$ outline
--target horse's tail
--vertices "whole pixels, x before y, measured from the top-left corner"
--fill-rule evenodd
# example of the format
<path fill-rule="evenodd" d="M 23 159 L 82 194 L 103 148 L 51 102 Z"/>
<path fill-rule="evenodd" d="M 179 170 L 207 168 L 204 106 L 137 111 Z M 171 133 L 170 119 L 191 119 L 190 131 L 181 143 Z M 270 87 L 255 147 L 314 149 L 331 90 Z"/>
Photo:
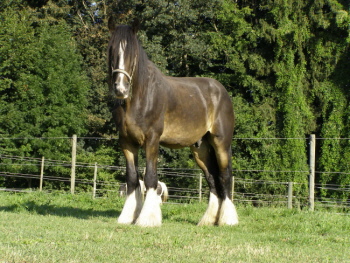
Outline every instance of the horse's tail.
<path fill-rule="evenodd" d="M 165 184 L 165 183 L 159 181 L 158 184 L 160 185 L 161 189 L 161 198 L 162 202 L 166 202 L 168 198 L 168 190 L 166 185 Z"/>
<path fill-rule="evenodd" d="M 140 180 L 139 180 L 140 188 L 142 199 L 144 202 L 145 194 L 145 186 L 144 181 Z"/>
<path fill-rule="evenodd" d="M 230 183 L 228 191 L 228 196 L 231 200 L 232 202 L 233 195 L 232 190 L 232 186 L 234 178 L 234 176 L 232 166 L 232 144 L 229 149 L 229 161 L 228 170 L 230 178 Z"/>
<path fill-rule="evenodd" d="M 232 164 L 232 159 L 233 161 L 232 156 L 233 158 L 232 153 L 232 146 L 230 146 L 229 151 L 229 165 L 228 170 L 229 168 L 229 172 L 233 177 L 234 175 L 233 176 Z"/>

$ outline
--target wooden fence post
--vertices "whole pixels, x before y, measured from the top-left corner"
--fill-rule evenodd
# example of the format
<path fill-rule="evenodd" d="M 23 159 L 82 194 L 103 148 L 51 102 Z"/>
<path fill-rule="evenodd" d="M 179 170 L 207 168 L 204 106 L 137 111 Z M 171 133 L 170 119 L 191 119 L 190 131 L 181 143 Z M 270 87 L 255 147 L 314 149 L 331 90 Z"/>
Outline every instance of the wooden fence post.
<path fill-rule="evenodd" d="M 314 198 L 315 178 L 315 164 L 316 144 L 316 139 L 314 134 L 311 134 L 310 137 L 310 161 L 309 168 L 310 166 L 309 185 L 309 209 L 310 211 L 314 211 Z"/>
<path fill-rule="evenodd" d="M 199 202 L 202 202 L 202 175 L 200 172 L 199 177 Z"/>
<path fill-rule="evenodd" d="M 236 177 L 232 176 L 232 183 L 231 196 L 231 200 L 233 203 L 234 195 L 234 190 L 235 182 L 235 178 Z"/>
<path fill-rule="evenodd" d="M 293 182 L 288 182 L 288 209 L 292 209 L 293 205 Z"/>
<path fill-rule="evenodd" d="M 98 169 L 97 164 L 97 162 L 95 162 L 94 172 L 93 185 L 93 198 L 95 198 L 96 194 L 96 188 L 97 172 L 97 167 Z"/>
<path fill-rule="evenodd" d="M 76 159 L 76 155 L 77 139 L 77 135 L 73 135 L 72 140 L 72 156 L 71 173 L 71 193 L 74 194 L 75 190 L 75 177 Z"/>
<path fill-rule="evenodd" d="M 39 191 L 42 191 L 43 186 L 43 182 L 44 168 L 44 161 L 45 159 L 43 155 L 41 165 L 40 179 L 40 182 Z"/>

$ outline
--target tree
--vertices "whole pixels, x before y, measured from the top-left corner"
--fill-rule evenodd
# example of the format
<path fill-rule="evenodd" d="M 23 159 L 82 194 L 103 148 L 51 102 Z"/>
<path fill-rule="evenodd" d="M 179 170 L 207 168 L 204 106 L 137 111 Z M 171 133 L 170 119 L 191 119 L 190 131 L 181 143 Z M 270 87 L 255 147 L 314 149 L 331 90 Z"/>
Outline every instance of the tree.
<path fill-rule="evenodd" d="M 55 22 L 39 20 L 30 10 L 15 10 L 7 8 L 1 12 L 0 63 L 1 76 L 0 81 L 0 131 L 1 137 L 20 138 L 22 140 L 1 140 L 1 152 L 13 155 L 34 157 L 43 155 L 48 158 L 56 158 L 65 159 L 69 158 L 69 140 L 64 143 L 59 140 L 44 141 L 40 140 L 32 140 L 33 137 L 69 137 L 73 134 L 85 134 L 87 114 L 85 108 L 87 104 L 87 93 L 90 85 L 81 68 L 82 59 L 77 50 L 75 42 L 72 38 L 65 21 Z"/>
<path fill-rule="evenodd" d="M 215 32 L 209 32 L 220 71 L 219 78 L 233 91 L 237 120 L 237 136 L 251 138 L 260 137 L 304 138 L 307 134 L 316 133 L 320 136 L 339 137 L 346 136 L 346 116 L 348 101 L 344 88 L 334 82 L 335 70 L 339 65 L 338 60 L 348 52 L 348 13 L 344 11 L 345 3 L 334 1 L 316 1 L 309 3 L 302 1 L 234 1 L 224 0 L 215 20 Z M 268 170 L 284 170 L 307 171 L 306 140 L 286 140 L 279 144 L 264 140 L 256 140 L 248 142 L 235 143 L 240 166 Z M 342 151 L 339 147 L 328 155 L 323 153 L 328 152 L 322 147 L 319 167 L 328 161 L 328 169 L 345 169 L 333 162 L 342 162 Z M 289 180 L 306 184 L 307 175 L 302 173 L 272 174 L 260 174 L 264 179 Z M 341 75 L 349 76 L 349 68 L 343 67 Z M 247 176 L 257 177 L 252 174 Z"/>
<path fill-rule="evenodd" d="M 57 136 L 77 130 L 87 136 L 115 136 L 115 130 L 107 104 L 109 100 L 106 78 L 106 47 L 109 37 L 106 24 L 109 16 L 117 16 L 119 24 L 129 24 L 136 18 L 141 20 L 140 40 L 150 58 L 165 74 L 175 76 L 203 76 L 212 77 L 223 83 L 231 95 L 236 113 L 236 123 L 235 138 L 232 143 L 234 155 L 232 162 L 235 169 L 277 171 L 308 171 L 307 137 L 311 132 L 322 138 L 348 138 L 350 133 L 349 106 L 350 60 L 349 3 L 345 0 L 318 0 L 310 2 L 298 0 L 284 1 L 212 0 L 208 1 L 122 0 L 118 1 L 106 0 L 87 1 L 43 0 L 37 1 L 5 0 L 0 3 L 1 20 L 0 53 L 1 60 L 0 99 L 0 133 L 4 135 Z M 328 172 L 317 175 L 318 183 L 348 185 L 349 181 L 350 146 L 347 140 L 317 140 L 317 170 Z M 307 173 L 296 173 L 258 172 L 251 171 L 235 175 L 248 178 L 283 181 L 292 181 L 301 183 L 296 190 L 301 192 L 306 185 Z M 86 152 L 81 158 L 91 161 L 95 152 L 102 159 L 104 154 L 115 155 L 116 164 L 122 164 L 121 155 L 115 148 L 115 143 L 102 144 L 93 140 L 79 144 Z M 162 149 L 162 166 L 175 167 L 183 166 L 191 153 L 187 150 L 177 153 Z M 58 99 L 61 93 L 66 94 L 69 102 L 75 99 L 65 92 L 63 82 L 79 85 L 82 90 L 76 92 L 88 100 L 74 108 L 71 103 Z M 65 123 L 63 119 L 62 105 L 75 115 L 82 117 Z M 19 152 L 29 154 L 35 145 L 28 140 Z M 261 187 L 253 191 L 280 192 L 283 188 Z M 0 141 L 5 148 L 13 150 L 16 143 L 8 141 Z M 299 139 L 269 140 L 263 138 L 277 138 L 301 138 Z M 60 46 L 71 46 L 71 53 Z M 324 191 L 321 195 L 330 196 L 330 192 Z M 340 176 L 331 171 L 343 172 Z M 193 167 L 193 162 L 187 162 L 188 166 Z M 254 138 L 249 140 L 236 138 Z"/>

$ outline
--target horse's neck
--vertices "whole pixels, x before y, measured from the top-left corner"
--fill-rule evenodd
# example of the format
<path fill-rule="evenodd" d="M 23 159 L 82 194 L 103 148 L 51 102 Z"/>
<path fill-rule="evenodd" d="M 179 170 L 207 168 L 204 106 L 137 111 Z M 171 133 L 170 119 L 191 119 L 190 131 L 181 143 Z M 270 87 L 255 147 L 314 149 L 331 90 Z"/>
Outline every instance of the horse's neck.
<path fill-rule="evenodd" d="M 136 76 L 137 78 L 133 81 L 132 92 L 132 96 L 135 97 L 142 97 L 142 98 L 146 97 L 152 88 L 151 82 L 157 77 L 157 69 L 153 63 L 149 60 L 147 60 L 144 66 L 139 66 L 138 70 L 142 70 L 142 72 L 137 72 Z"/>
<path fill-rule="evenodd" d="M 157 104 L 162 103 L 158 100 L 161 98 L 166 85 L 164 76 L 156 66 L 152 62 L 148 60 L 147 66 L 143 67 L 144 72 L 137 75 L 142 77 L 141 79 L 137 79 L 133 84 L 132 91 L 132 95 L 130 99 L 127 99 L 127 108 L 131 109 L 136 112 L 151 110 L 158 108 Z"/>

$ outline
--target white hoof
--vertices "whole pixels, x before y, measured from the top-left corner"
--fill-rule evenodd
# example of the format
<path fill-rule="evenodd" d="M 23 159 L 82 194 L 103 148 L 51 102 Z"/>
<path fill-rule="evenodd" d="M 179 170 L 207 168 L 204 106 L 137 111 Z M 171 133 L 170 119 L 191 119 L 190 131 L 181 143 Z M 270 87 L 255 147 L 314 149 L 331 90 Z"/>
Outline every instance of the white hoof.
<path fill-rule="evenodd" d="M 215 225 L 217 221 L 217 218 L 219 210 L 219 200 L 217 196 L 212 193 L 210 193 L 209 202 L 207 209 L 205 213 L 202 218 L 198 224 L 198 226 L 208 226 Z"/>
<path fill-rule="evenodd" d="M 221 205 L 218 223 L 219 226 L 225 225 L 229 225 L 232 226 L 238 224 L 238 217 L 236 209 L 234 205 L 230 199 L 228 198 L 226 198 L 222 203 Z"/>
<path fill-rule="evenodd" d="M 161 226 L 162 222 L 162 216 L 160 206 L 161 200 L 157 193 L 156 189 L 152 189 L 154 188 L 148 190 L 146 196 L 144 205 L 138 218 L 135 224 L 142 227 L 154 227 Z"/>
<path fill-rule="evenodd" d="M 128 225 L 129 224 L 133 224 L 134 220 L 133 216 L 130 216 L 123 215 L 119 216 L 117 221 L 119 225 L 120 224 L 124 224 Z"/>
<path fill-rule="evenodd" d="M 142 207 L 142 198 L 140 190 L 140 188 L 138 188 L 133 192 L 127 196 L 123 209 L 118 219 L 118 223 L 123 224 L 131 224 L 135 222 L 139 215 Z"/>

